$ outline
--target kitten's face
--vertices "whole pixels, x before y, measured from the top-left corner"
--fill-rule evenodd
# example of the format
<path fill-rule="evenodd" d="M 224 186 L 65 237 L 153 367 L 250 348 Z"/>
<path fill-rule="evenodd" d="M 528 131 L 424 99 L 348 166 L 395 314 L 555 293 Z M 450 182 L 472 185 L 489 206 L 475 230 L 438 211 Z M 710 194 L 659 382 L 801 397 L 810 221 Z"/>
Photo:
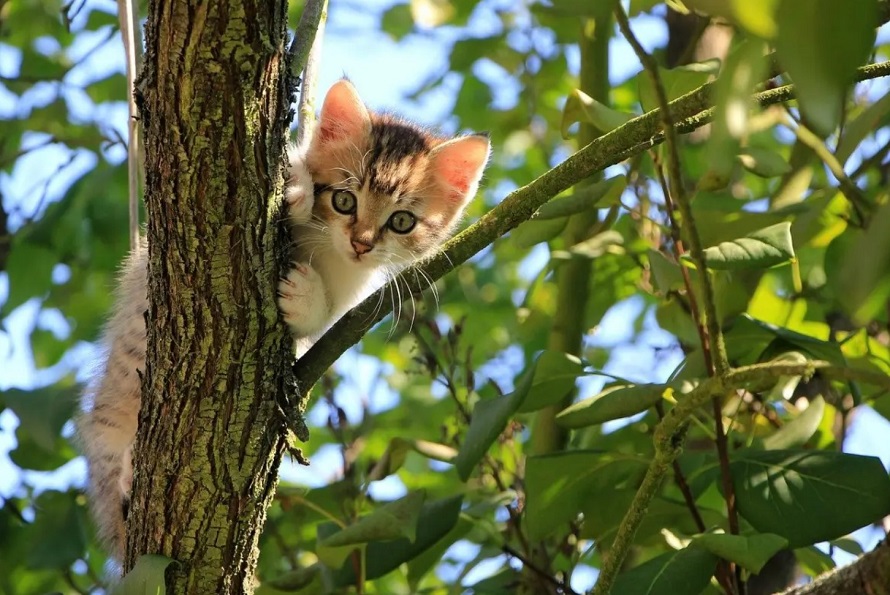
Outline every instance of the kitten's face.
<path fill-rule="evenodd" d="M 428 254 L 445 241 L 477 188 L 489 151 L 488 139 L 480 136 L 464 137 L 445 142 L 415 126 L 385 115 L 370 114 L 364 107 L 350 83 L 341 80 L 332 88 L 325 100 L 319 125 L 307 156 L 307 164 L 317 188 L 312 219 L 326 227 L 325 231 L 317 230 L 317 249 L 331 250 L 345 265 L 398 270 Z M 329 245 L 325 247 L 322 235 L 328 237 Z"/>

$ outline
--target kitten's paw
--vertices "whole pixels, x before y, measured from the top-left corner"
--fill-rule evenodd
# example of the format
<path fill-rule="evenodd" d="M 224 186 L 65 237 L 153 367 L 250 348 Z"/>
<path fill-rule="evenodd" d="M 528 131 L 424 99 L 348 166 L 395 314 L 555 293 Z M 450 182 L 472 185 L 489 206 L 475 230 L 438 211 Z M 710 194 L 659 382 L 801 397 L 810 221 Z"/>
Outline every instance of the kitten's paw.
<path fill-rule="evenodd" d="M 278 288 L 278 304 L 284 318 L 294 336 L 299 338 L 311 336 L 323 330 L 328 318 L 329 309 L 322 279 L 316 270 L 309 265 L 301 263 L 292 263 L 292 267 L 285 278 L 281 279 Z"/>
<path fill-rule="evenodd" d="M 314 202 L 314 183 L 306 165 L 301 151 L 293 150 L 290 153 L 290 161 L 284 195 L 287 206 L 289 219 L 294 223 L 306 223 L 311 217 L 311 213 Z"/>

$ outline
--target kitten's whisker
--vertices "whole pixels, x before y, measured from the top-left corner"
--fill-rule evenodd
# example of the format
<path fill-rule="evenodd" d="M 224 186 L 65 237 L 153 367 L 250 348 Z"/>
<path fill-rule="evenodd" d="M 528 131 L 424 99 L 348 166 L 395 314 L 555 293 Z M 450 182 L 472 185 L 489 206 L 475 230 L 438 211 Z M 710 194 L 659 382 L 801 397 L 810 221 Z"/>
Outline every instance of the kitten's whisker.
<path fill-rule="evenodd" d="M 414 294 L 407 286 L 407 280 L 405 280 L 406 285 L 406 289 L 408 289 L 409 296 L 411 300 L 412 308 L 412 313 L 411 320 L 408 331 L 410 333 L 413 329 L 413 324 L 414 324 L 417 312 L 417 305 Z"/>
<path fill-rule="evenodd" d="M 403 304 L 403 299 L 399 282 L 400 279 L 398 275 L 394 275 L 393 278 L 394 283 L 397 294 L 398 302 L 398 312 L 395 317 L 394 322 L 391 328 L 390 333 L 390 339 L 395 334 L 395 330 L 401 319 L 402 310 Z"/>
<path fill-rule="evenodd" d="M 430 276 L 420 267 L 415 267 L 415 271 L 419 273 L 424 278 L 428 284 L 435 301 L 437 310 L 438 310 L 440 306 L 437 286 Z M 415 264 L 419 263 L 420 259 L 414 251 L 409 251 L 414 259 Z"/>

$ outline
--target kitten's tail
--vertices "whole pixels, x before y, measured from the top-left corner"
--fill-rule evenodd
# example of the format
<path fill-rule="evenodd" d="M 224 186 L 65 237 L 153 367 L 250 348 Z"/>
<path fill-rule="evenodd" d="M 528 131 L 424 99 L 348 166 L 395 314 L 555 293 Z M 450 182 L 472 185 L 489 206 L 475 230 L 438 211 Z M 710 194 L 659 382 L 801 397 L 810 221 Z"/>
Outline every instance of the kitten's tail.
<path fill-rule="evenodd" d="M 123 561 L 126 544 L 125 518 L 128 501 L 122 488 L 122 478 L 124 459 L 121 452 L 130 452 L 123 436 L 116 437 L 112 434 L 119 434 L 113 427 L 108 425 L 109 419 L 95 408 L 83 413 L 77 420 L 77 430 L 82 449 L 88 464 L 88 478 L 87 489 L 90 508 L 92 515 L 95 520 L 99 539 L 109 554 L 119 562 Z"/>
<path fill-rule="evenodd" d="M 82 411 L 76 421 L 78 441 L 88 463 L 88 496 L 100 539 L 111 555 L 119 562 L 123 560 L 126 543 L 125 519 L 132 478 L 131 448 L 135 438 L 140 404 L 141 381 L 138 370 L 144 370 L 146 334 L 144 314 L 147 307 L 146 290 L 146 264 L 144 242 L 131 255 L 123 270 L 113 312 L 104 333 L 103 342 L 107 349 L 103 362 L 85 391 L 82 400 Z"/>

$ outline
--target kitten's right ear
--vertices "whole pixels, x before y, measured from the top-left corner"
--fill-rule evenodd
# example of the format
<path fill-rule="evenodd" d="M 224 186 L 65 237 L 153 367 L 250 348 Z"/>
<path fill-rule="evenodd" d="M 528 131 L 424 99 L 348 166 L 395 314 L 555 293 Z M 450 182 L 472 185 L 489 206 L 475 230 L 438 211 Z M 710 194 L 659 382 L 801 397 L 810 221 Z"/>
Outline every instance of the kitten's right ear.
<path fill-rule="evenodd" d="M 322 143 L 361 138 L 370 132 L 371 122 L 369 113 L 353 85 L 347 79 L 342 79 L 333 85 L 325 97 L 316 136 Z"/>

